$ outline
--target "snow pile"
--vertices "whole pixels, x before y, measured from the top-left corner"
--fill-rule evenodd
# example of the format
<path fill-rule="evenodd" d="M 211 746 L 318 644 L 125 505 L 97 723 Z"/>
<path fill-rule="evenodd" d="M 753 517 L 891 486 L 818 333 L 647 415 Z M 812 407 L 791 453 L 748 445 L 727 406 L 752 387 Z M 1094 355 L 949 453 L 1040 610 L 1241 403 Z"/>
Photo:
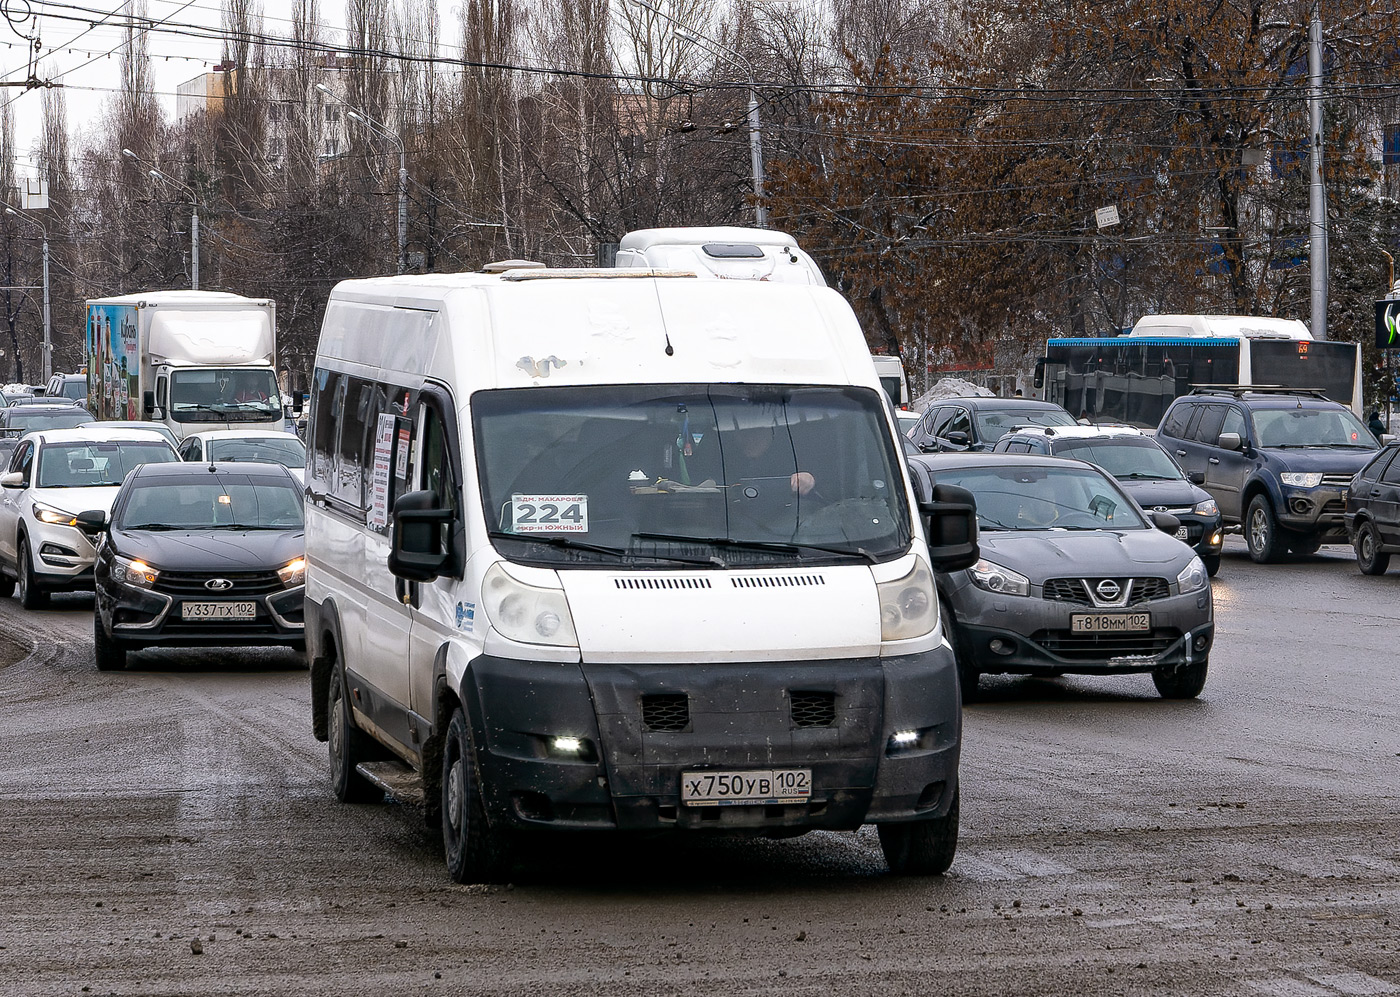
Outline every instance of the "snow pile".
<path fill-rule="evenodd" d="M 944 377 L 939 380 L 926 392 L 912 402 L 911 408 L 920 412 L 925 411 L 929 405 L 952 398 L 965 397 L 995 397 L 993 392 L 964 379 L 953 377 Z"/>

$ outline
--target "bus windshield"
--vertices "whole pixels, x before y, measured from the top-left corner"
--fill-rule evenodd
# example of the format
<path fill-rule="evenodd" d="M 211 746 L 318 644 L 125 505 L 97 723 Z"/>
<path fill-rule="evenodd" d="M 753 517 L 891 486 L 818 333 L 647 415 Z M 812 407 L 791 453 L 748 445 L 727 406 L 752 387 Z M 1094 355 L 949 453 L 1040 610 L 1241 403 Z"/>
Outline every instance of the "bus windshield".
<path fill-rule="evenodd" d="M 523 561 L 614 567 L 618 564 L 731 566 L 806 561 L 877 560 L 902 554 L 911 544 L 910 519 L 896 451 L 878 392 L 852 387 L 710 384 L 660 384 L 508 389 L 479 392 L 471 400 L 486 524 L 503 555 Z"/>

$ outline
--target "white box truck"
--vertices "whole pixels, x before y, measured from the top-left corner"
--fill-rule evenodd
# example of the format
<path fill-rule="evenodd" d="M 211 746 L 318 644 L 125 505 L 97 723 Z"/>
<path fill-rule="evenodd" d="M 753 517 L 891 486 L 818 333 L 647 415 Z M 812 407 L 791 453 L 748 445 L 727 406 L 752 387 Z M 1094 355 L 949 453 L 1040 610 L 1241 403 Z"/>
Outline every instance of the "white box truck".
<path fill-rule="evenodd" d="M 892 870 L 933 875 L 949 867 L 956 847 L 961 713 L 955 659 L 940 620 L 933 573 L 976 563 L 976 517 L 970 494 L 942 486 L 924 506 L 915 499 L 893 421 L 855 316 L 841 295 L 827 287 L 708 280 L 638 271 L 521 269 L 499 274 L 425 275 L 342 281 L 330 294 L 312 378 L 307 489 L 305 630 L 312 662 L 313 732 L 328 743 L 333 791 L 345 802 L 418 795 L 441 823 L 448 870 L 458 882 L 507 877 L 513 850 L 533 832 L 604 830 L 785 836 L 875 824 Z"/>
<path fill-rule="evenodd" d="M 163 422 L 180 438 L 200 431 L 223 428 L 282 429 L 284 417 L 276 373 L 275 303 L 270 299 L 252 299 L 229 293 L 198 291 L 160 291 L 89 300 L 87 306 L 86 352 L 89 406 L 98 420 L 149 420 Z"/>

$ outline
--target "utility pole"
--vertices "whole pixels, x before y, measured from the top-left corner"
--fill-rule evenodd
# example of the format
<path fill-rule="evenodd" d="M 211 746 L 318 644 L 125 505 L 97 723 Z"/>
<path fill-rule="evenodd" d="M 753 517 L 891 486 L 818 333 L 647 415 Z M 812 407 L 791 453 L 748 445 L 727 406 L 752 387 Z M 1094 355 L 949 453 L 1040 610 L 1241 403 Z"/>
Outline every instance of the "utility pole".
<path fill-rule="evenodd" d="M 1324 117 L 1322 91 L 1322 29 L 1317 0 L 1313 2 L 1308 31 L 1310 149 L 1310 252 L 1311 332 L 1316 340 L 1328 340 L 1327 323 L 1328 281 L 1328 241 L 1325 192 L 1322 166 Z"/>
<path fill-rule="evenodd" d="M 52 354 L 50 308 L 49 253 L 49 243 L 46 224 L 27 212 L 6 206 L 5 213 L 39 227 L 43 233 L 42 244 L 43 333 L 42 358 L 43 382 L 46 386 L 52 374 Z"/>

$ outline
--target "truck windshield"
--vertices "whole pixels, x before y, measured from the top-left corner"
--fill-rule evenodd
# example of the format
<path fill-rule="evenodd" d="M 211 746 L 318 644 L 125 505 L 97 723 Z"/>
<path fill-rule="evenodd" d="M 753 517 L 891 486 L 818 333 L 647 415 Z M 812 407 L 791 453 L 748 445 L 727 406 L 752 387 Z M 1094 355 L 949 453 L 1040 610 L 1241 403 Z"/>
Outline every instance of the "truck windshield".
<path fill-rule="evenodd" d="M 882 398 L 871 388 L 695 384 L 509 389 L 476 393 L 471 402 L 485 518 L 501 552 L 512 559 L 543 564 L 666 566 L 697 563 L 718 566 L 883 559 L 903 554 L 911 544 L 910 515 L 896 450 L 885 421 Z"/>
<path fill-rule="evenodd" d="M 265 368 L 226 368 L 176 371 L 171 374 L 170 393 L 170 416 L 174 421 L 182 423 L 211 422 L 263 422 L 280 417 L 281 409 L 277 383 L 273 370 Z"/>

